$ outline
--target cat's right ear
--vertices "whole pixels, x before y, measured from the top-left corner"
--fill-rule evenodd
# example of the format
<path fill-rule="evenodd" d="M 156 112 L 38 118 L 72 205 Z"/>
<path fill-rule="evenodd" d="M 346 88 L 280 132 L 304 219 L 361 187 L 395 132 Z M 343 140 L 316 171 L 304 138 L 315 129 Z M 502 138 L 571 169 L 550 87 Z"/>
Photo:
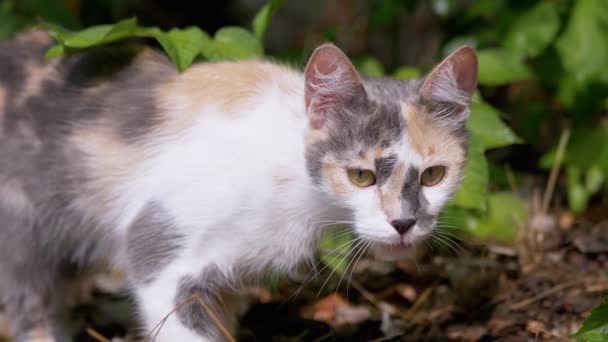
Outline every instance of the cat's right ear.
<path fill-rule="evenodd" d="M 307 111 L 311 125 L 314 129 L 318 129 L 322 127 L 331 113 L 333 109 L 347 106 L 355 97 L 360 96 L 364 89 L 362 82 L 356 70 L 346 55 L 338 48 L 335 45 L 327 43 L 317 48 L 313 53 L 308 63 L 304 73 L 305 77 L 305 102 Z"/>

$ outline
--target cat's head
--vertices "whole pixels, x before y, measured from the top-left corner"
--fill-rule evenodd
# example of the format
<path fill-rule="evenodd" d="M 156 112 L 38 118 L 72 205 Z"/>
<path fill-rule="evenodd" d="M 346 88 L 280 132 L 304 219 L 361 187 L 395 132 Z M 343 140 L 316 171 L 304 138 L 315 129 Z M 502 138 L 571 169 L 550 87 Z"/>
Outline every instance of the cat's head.
<path fill-rule="evenodd" d="M 334 200 L 353 213 L 354 228 L 357 234 L 382 245 L 405 246 L 429 236 L 435 228 L 440 211 L 456 190 L 462 178 L 467 152 L 467 136 L 465 126 L 470 110 L 470 102 L 477 83 L 477 59 L 475 51 L 470 47 L 463 47 L 451 54 L 424 79 L 415 81 L 399 81 L 391 79 L 370 79 L 361 77 L 346 56 L 336 46 L 326 44 L 314 50 L 305 72 L 305 101 L 310 124 L 307 146 L 307 167 L 314 182 Z"/>

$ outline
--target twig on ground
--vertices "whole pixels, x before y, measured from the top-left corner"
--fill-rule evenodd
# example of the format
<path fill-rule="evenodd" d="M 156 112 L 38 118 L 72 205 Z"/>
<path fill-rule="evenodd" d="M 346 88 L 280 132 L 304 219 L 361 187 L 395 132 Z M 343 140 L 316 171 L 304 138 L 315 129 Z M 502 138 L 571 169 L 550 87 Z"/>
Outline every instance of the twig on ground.
<path fill-rule="evenodd" d="M 555 286 L 532 297 L 510 305 L 508 309 L 514 310 L 518 310 L 523 308 L 531 304 L 548 296 L 561 291 L 567 288 L 575 286 L 583 283 L 583 281 L 579 279 L 572 281 L 563 283 Z"/>
<path fill-rule="evenodd" d="M 555 158 L 543 197 L 541 209 L 541 214 L 546 214 L 549 208 L 550 203 L 555 187 L 560 168 L 570 134 L 570 129 L 565 129 L 561 134 Z"/>
<path fill-rule="evenodd" d="M 409 309 L 409 310 L 404 313 L 401 317 L 403 319 L 407 321 L 412 319 L 412 318 L 416 313 L 422 306 L 430 296 L 434 290 L 435 286 L 431 286 L 431 287 L 426 288 L 420 295 Z"/>
<path fill-rule="evenodd" d="M 145 339 L 145 341 L 148 341 L 150 336 L 153 335 L 151 341 L 154 341 L 160 332 L 165 323 L 168 318 L 184 306 L 190 302 L 195 301 L 199 303 L 207 312 L 211 318 L 228 340 L 230 342 L 236 342 L 235 338 L 231 335 L 221 321 L 209 306 L 204 302 L 200 296 L 196 294 L 193 294 L 181 302 L 158 323 L 148 334 Z"/>
<path fill-rule="evenodd" d="M 111 340 L 107 338 L 92 328 L 90 327 L 86 327 L 85 330 L 86 333 L 94 339 L 100 342 L 111 342 Z"/>

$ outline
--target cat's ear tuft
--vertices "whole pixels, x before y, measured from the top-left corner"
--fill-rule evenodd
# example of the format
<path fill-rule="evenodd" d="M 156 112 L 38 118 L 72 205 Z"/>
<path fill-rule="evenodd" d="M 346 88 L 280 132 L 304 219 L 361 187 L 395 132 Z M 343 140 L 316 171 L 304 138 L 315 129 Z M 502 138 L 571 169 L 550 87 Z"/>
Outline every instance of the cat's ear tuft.
<path fill-rule="evenodd" d="M 477 84 L 478 62 L 475 50 L 469 46 L 465 46 L 460 48 L 447 57 L 428 75 L 423 84 L 420 91 L 420 96 L 426 101 L 444 104 L 449 110 L 442 112 L 442 118 L 448 116 L 453 120 L 459 122 L 463 122 L 467 119 L 470 112 L 470 106 L 471 98 L 476 88 Z"/>
<path fill-rule="evenodd" d="M 326 121 L 328 115 L 333 109 L 346 106 L 356 97 L 360 95 L 364 90 L 362 82 L 356 70 L 348 58 L 339 48 L 332 44 L 327 43 L 322 45 L 315 50 L 310 58 L 304 73 L 305 77 L 305 101 L 306 107 L 312 127 L 316 129 L 321 128 Z"/>

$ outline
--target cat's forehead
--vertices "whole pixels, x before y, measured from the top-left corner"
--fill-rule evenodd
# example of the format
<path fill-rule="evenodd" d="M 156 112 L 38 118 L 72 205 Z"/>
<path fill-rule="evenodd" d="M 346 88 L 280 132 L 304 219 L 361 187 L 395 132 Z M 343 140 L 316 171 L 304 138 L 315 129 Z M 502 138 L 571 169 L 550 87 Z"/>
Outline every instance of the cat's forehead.
<path fill-rule="evenodd" d="M 460 163 L 466 154 L 466 129 L 456 129 L 442 124 L 440 117 L 433 112 L 433 107 L 425 105 L 419 98 L 420 80 L 402 81 L 390 79 L 365 79 L 365 87 L 368 100 L 366 105 L 361 107 L 363 116 L 367 116 L 367 123 L 361 131 L 361 137 L 368 142 L 365 146 L 367 150 L 365 154 L 367 158 L 385 158 L 393 155 L 397 159 L 407 161 L 409 165 L 421 164 L 425 161 L 445 164 Z"/>

